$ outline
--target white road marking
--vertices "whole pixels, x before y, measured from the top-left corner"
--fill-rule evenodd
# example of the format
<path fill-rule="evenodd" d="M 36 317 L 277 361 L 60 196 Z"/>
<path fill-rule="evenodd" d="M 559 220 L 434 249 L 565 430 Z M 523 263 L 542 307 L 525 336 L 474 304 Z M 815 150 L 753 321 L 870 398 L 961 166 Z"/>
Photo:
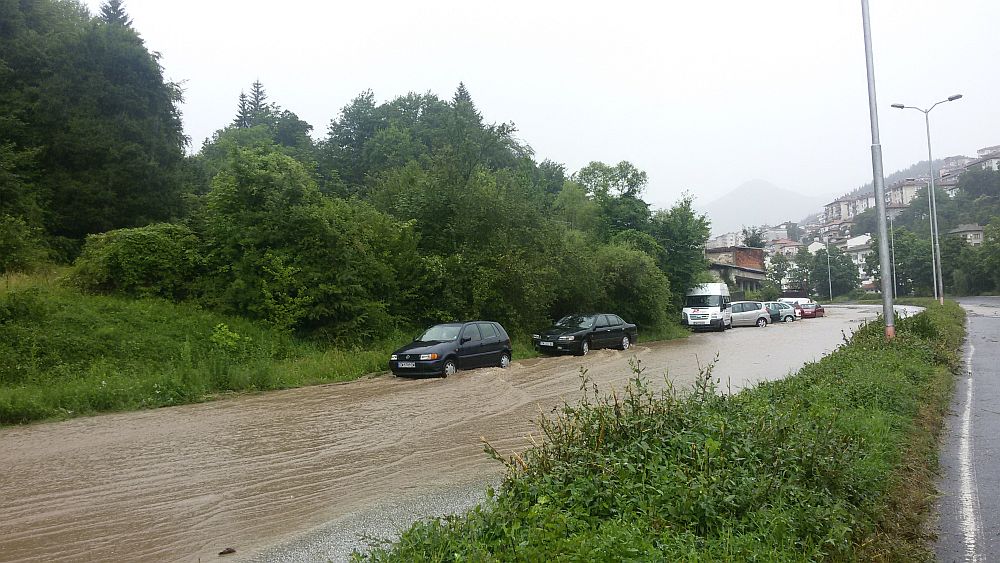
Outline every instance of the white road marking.
<path fill-rule="evenodd" d="M 972 360 L 975 347 L 970 343 L 966 361 L 969 376 L 967 380 L 967 390 L 961 424 L 961 437 L 959 454 L 961 493 L 961 521 L 965 544 L 966 561 L 974 562 L 978 560 L 976 549 L 976 541 L 979 524 L 978 523 L 979 501 L 973 457 L 971 408 L 973 395 Z"/>

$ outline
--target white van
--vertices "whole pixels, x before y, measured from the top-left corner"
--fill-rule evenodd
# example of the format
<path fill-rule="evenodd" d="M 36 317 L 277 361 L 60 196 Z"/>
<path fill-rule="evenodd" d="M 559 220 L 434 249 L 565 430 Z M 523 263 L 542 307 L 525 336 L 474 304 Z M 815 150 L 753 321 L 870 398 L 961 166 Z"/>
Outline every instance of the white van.
<path fill-rule="evenodd" d="M 729 288 L 725 283 L 705 283 L 690 289 L 686 294 L 682 315 L 682 324 L 695 329 L 713 329 L 721 331 L 732 327 L 731 300 Z"/>

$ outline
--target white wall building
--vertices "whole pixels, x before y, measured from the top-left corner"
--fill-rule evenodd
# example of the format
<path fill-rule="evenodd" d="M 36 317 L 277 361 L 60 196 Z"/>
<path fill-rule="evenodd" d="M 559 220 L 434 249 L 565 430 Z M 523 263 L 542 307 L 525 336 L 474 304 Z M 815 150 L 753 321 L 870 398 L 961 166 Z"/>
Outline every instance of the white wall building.
<path fill-rule="evenodd" d="M 867 233 L 848 239 L 844 244 L 842 249 L 845 254 L 849 256 L 858 269 L 860 279 L 865 280 L 864 266 L 866 257 L 872 252 L 871 247 L 871 236 Z"/>

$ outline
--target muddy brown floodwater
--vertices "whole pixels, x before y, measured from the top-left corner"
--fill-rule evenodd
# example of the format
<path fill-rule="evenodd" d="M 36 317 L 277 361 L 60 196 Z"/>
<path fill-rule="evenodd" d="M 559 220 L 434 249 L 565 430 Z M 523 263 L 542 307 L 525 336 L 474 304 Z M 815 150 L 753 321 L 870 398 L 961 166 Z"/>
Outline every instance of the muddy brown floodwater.
<path fill-rule="evenodd" d="M 532 420 L 579 395 L 581 365 L 599 386 L 621 385 L 629 376 L 628 357 L 638 357 L 652 382 L 662 382 L 665 371 L 679 388 L 689 387 L 701 365 L 720 355 L 714 374 L 735 391 L 760 380 L 780 378 L 836 348 L 848 332 L 881 310 L 877 307 L 830 307 L 826 318 L 696 335 L 684 340 L 640 345 L 628 351 L 599 350 L 585 357 L 556 357 L 520 361 L 504 371 L 498 368 L 463 371 L 446 379 L 399 379 L 385 375 L 352 382 L 231 398 L 208 403 L 0 429 L 0 561 L 217 561 L 219 551 L 233 546 L 239 559 L 327 523 L 383 502 L 427 490 L 499 475 L 502 467 L 483 453 L 482 436 L 503 452 L 524 450 L 536 428 Z"/>

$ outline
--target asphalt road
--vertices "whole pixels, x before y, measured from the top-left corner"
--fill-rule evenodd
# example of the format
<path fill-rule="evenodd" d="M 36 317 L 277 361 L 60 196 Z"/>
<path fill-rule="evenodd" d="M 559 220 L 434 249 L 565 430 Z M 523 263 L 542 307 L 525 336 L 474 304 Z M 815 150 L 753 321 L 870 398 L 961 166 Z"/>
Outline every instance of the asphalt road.
<path fill-rule="evenodd" d="M 476 503 L 488 484 L 500 478 L 503 467 L 483 453 L 483 437 L 504 454 L 525 450 L 538 430 L 533 420 L 580 396 L 580 368 L 604 391 L 621 386 L 630 378 L 628 359 L 640 359 L 653 385 L 664 385 L 667 377 L 678 389 L 689 388 L 700 368 L 718 357 L 714 373 L 724 390 L 736 391 L 761 380 L 781 378 L 835 349 L 858 324 L 875 317 L 881 307 L 829 307 L 827 318 L 695 335 L 683 340 L 638 345 L 628 351 L 596 350 L 584 358 L 565 356 L 520 361 L 505 370 L 494 368 L 464 371 L 446 379 L 401 379 L 384 375 L 347 383 L 244 396 L 200 404 L 0 429 L 0 561 L 209 561 L 230 546 L 237 551 L 225 560 L 339 561 L 364 544 L 363 536 L 390 537 L 417 518 L 461 511 Z"/>
<path fill-rule="evenodd" d="M 938 537 L 935 549 L 938 560 L 944 562 L 1000 562 L 1000 297 L 976 297 L 958 299 L 968 313 L 965 350 L 966 370 L 957 382 L 941 453 L 940 497 L 938 501 Z"/>

